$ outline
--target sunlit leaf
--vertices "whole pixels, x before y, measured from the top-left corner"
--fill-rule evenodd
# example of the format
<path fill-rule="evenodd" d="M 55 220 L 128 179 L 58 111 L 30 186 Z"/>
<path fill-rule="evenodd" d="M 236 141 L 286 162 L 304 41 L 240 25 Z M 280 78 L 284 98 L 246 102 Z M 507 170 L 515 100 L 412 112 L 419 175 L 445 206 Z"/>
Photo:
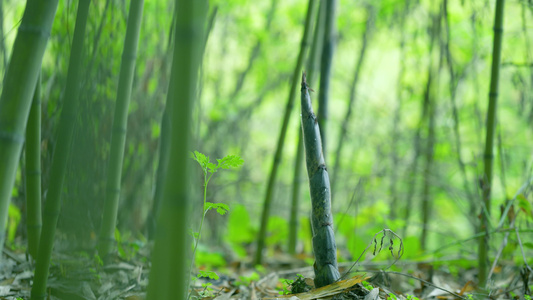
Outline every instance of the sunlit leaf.
<path fill-rule="evenodd" d="M 199 163 L 203 170 L 204 169 L 205 169 L 207 164 L 209 163 L 209 157 L 197 151 L 194 151 L 194 155 L 191 157 Z"/>
<path fill-rule="evenodd" d="M 223 203 L 216 203 L 206 202 L 206 205 L 205 210 L 207 211 L 211 209 L 216 209 L 218 214 L 222 215 L 225 215 L 229 210 L 229 206 Z"/>
<path fill-rule="evenodd" d="M 218 280 L 219 278 L 218 274 L 217 273 L 212 271 L 208 271 L 200 270 L 198 275 L 197 276 L 198 278 L 203 277 L 209 278 L 211 279 Z"/>
<path fill-rule="evenodd" d="M 225 215 L 229 210 L 229 206 L 223 203 L 218 203 L 217 212 L 221 215 Z"/>
<path fill-rule="evenodd" d="M 209 171 L 214 172 L 216 172 L 217 166 L 216 164 L 209 162 L 208 161 L 207 165 L 206 165 L 209 170 Z"/>
<path fill-rule="evenodd" d="M 525 212 L 528 217 L 531 217 L 533 214 L 533 209 L 531 203 L 527 200 L 523 194 L 519 194 L 517 197 L 518 202 L 518 206 Z"/>
<path fill-rule="evenodd" d="M 240 167 L 244 162 L 244 161 L 240 156 L 236 155 L 229 155 L 221 159 L 217 159 L 219 168 L 227 169 Z"/>

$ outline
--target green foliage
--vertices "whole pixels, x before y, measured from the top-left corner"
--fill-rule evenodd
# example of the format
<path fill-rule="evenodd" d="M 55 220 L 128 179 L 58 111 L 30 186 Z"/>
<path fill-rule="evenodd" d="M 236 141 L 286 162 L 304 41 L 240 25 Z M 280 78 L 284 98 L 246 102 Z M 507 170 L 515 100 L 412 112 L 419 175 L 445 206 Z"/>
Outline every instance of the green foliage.
<path fill-rule="evenodd" d="M 117 245 L 117 249 L 119 257 L 127 261 L 133 259 L 138 252 L 144 245 L 146 241 L 136 239 L 134 240 L 131 235 L 131 232 L 128 231 L 127 230 L 123 236 L 118 229 L 119 228 L 115 228 L 114 234 Z"/>
<path fill-rule="evenodd" d="M 288 223 L 286 219 L 279 216 L 271 216 L 268 221 L 268 225 L 267 230 L 270 233 L 266 240 L 266 244 L 269 246 L 279 245 L 283 245 L 286 243 L 288 236 Z"/>
<path fill-rule="evenodd" d="M 239 156 L 235 155 L 229 155 L 221 159 L 217 159 L 217 164 L 211 163 L 209 157 L 195 150 L 194 153 L 191 153 L 191 158 L 198 162 L 203 172 L 207 179 L 203 184 L 207 185 L 212 175 L 220 168 L 224 169 L 228 169 L 240 167 L 244 162 Z M 210 173 L 209 177 L 207 177 L 207 173 Z"/>
<path fill-rule="evenodd" d="M 227 262 L 224 257 L 223 253 L 215 252 L 204 246 L 201 243 L 198 247 L 195 257 L 195 263 L 206 268 L 214 268 L 226 266 Z"/>
<path fill-rule="evenodd" d="M 20 210 L 17 206 L 12 203 L 10 203 L 8 211 L 7 237 L 7 243 L 13 245 L 15 238 L 18 226 L 19 226 L 21 219 L 21 214 Z"/>
<path fill-rule="evenodd" d="M 294 280 L 287 279 L 281 278 L 279 280 L 283 285 L 282 290 L 278 293 L 281 295 L 290 295 L 291 293 L 290 287 Z"/>
<path fill-rule="evenodd" d="M 93 260 L 95 264 L 99 266 L 103 266 L 104 264 L 103 260 L 102 260 L 98 254 L 99 253 L 95 253 L 93 257 Z"/>
<path fill-rule="evenodd" d="M 229 214 L 228 226 L 227 231 L 227 237 L 230 244 L 233 250 L 238 256 L 242 258 L 247 255 L 244 245 L 251 243 L 255 240 L 257 230 L 253 228 L 251 223 L 249 214 L 245 206 L 237 204 L 233 206 L 231 214 Z"/>
<path fill-rule="evenodd" d="M 221 214 L 219 215 L 224 215 L 229 211 L 229 207 L 227 204 L 221 203 L 214 203 L 206 202 L 206 205 L 204 209 L 206 211 L 208 211 L 212 209 L 216 209 L 217 213 Z"/>
<path fill-rule="evenodd" d="M 195 261 L 195 257 L 198 247 L 205 216 L 209 210 L 214 209 L 221 215 L 226 214 L 229 210 L 229 205 L 222 203 L 211 203 L 206 201 L 207 195 L 207 186 L 213 174 L 219 169 L 227 169 L 236 168 L 242 165 L 244 161 L 239 156 L 233 155 L 229 155 L 221 159 L 217 159 L 217 164 L 211 163 L 209 157 L 195 150 L 194 153 L 191 153 L 191 158 L 198 162 L 203 171 L 204 179 L 203 204 L 203 212 L 198 233 L 197 231 L 192 233 L 194 240 L 194 246 L 192 255 L 193 257 L 191 264 L 191 270 Z M 212 252 L 207 255 L 199 258 L 199 262 L 202 262 L 214 265 L 220 265 L 220 263 L 225 264 L 225 261 L 222 256 L 216 257 Z M 212 289 L 207 286 L 206 285 L 202 295 L 212 296 Z M 207 273 L 199 273 L 204 277 L 206 277 L 201 274 L 205 274 L 218 277 L 216 273 L 208 271 Z M 212 261 L 214 257 L 216 261 Z"/>
<path fill-rule="evenodd" d="M 295 279 L 294 280 L 286 279 L 280 279 L 280 281 L 284 284 L 283 289 L 283 290 L 279 292 L 279 294 L 284 295 L 303 293 L 310 291 L 313 288 L 305 281 L 305 277 L 301 274 L 297 274 Z"/>
<path fill-rule="evenodd" d="M 375 289 L 374 288 L 370 283 L 366 281 L 362 281 L 361 283 L 363 286 L 365 288 L 370 291 L 371 290 Z"/>
<path fill-rule="evenodd" d="M 526 216 L 530 221 L 533 220 L 533 207 L 532 205 L 523 194 L 519 194 L 517 197 L 518 203 L 518 207 L 523 211 Z"/>
<path fill-rule="evenodd" d="M 197 278 L 205 277 L 208 278 L 216 280 L 220 279 L 219 278 L 218 274 L 215 272 L 210 271 L 200 270 L 198 276 L 197 274 Z"/>
<path fill-rule="evenodd" d="M 214 290 L 209 286 L 212 286 L 212 283 L 203 283 L 202 286 L 204 289 L 203 291 L 199 292 L 199 295 L 202 297 L 214 297 L 215 295 Z"/>
<path fill-rule="evenodd" d="M 398 299 L 396 295 L 392 293 L 388 293 L 386 297 L 387 300 L 396 300 Z"/>
<path fill-rule="evenodd" d="M 409 300 L 419 300 L 419 298 L 409 294 L 405 295 L 407 296 L 406 299 Z"/>

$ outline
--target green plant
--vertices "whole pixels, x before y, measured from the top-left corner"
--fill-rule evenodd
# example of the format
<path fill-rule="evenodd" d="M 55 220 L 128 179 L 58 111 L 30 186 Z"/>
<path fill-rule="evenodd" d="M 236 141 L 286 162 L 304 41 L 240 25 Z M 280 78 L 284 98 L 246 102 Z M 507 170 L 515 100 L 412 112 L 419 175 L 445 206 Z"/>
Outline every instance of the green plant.
<path fill-rule="evenodd" d="M 195 150 L 194 153 L 191 153 L 191 158 L 198 162 L 202 170 L 204 178 L 203 203 L 203 212 L 198 232 L 193 232 L 194 244 L 190 270 L 193 267 L 195 254 L 198 246 L 205 217 L 209 210 L 214 209 L 221 215 L 225 215 L 229 210 L 229 206 L 224 203 L 212 203 L 206 201 L 208 184 L 213 175 L 220 169 L 227 169 L 236 168 L 244 164 L 242 158 L 236 155 L 228 155 L 221 159 L 217 159 L 217 164 L 211 162 L 209 157 Z"/>
<path fill-rule="evenodd" d="M 290 286 L 291 286 L 294 281 L 294 280 L 279 278 L 280 282 L 284 285 L 283 288 L 283 290 L 278 293 L 281 295 L 287 295 L 291 294 Z"/>
<path fill-rule="evenodd" d="M 119 257 L 127 261 L 129 261 L 135 257 L 142 245 L 142 242 L 127 242 L 130 238 L 131 233 L 127 232 L 125 234 L 121 234 L 117 228 L 115 228 L 114 236 L 117 244 L 117 249 Z"/>
<path fill-rule="evenodd" d="M 370 291 L 374 289 L 374 288 L 370 283 L 366 281 L 362 281 L 361 283 L 363 286 L 365 288 Z"/>
<path fill-rule="evenodd" d="M 387 299 L 396 300 L 399 298 L 395 297 L 397 296 L 391 293 L 388 293 L 386 300 Z"/>
<path fill-rule="evenodd" d="M 128 113 L 127 113 L 130 102 L 136 60 L 131 58 L 136 57 L 141 24 L 144 1 L 132 1 L 130 7 L 126 35 L 125 37 L 116 99 L 116 106 L 114 110 L 113 127 L 110 155 L 109 166 L 108 164 L 107 191 L 103 213 L 103 217 L 98 248 L 99 253 L 104 257 L 112 251 L 114 232 L 118 212 L 125 144 L 126 140 Z"/>
<path fill-rule="evenodd" d="M 407 300 L 419 300 L 419 298 L 412 295 L 407 294 L 406 297 L 407 295 Z"/>
<path fill-rule="evenodd" d="M 14 243 L 16 232 L 21 220 L 21 214 L 20 209 L 16 206 L 12 204 L 9 205 L 8 213 L 7 234 L 7 243 L 13 245 Z"/>
<path fill-rule="evenodd" d="M 284 279 L 280 279 L 281 282 L 285 284 L 282 291 L 278 292 L 282 295 L 295 294 L 307 292 L 311 290 L 313 288 L 306 281 L 305 277 L 300 274 L 295 275 L 297 276 L 294 280 Z"/>

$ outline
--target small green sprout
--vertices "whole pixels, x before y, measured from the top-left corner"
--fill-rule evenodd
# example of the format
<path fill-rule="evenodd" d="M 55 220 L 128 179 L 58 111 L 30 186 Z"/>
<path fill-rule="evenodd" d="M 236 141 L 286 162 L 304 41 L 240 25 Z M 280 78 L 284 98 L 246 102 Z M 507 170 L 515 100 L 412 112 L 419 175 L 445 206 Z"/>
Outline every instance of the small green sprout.
<path fill-rule="evenodd" d="M 362 281 L 361 283 L 365 289 L 369 290 L 370 291 L 374 289 L 374 288 L 370 283 L 366 281 Z"/>

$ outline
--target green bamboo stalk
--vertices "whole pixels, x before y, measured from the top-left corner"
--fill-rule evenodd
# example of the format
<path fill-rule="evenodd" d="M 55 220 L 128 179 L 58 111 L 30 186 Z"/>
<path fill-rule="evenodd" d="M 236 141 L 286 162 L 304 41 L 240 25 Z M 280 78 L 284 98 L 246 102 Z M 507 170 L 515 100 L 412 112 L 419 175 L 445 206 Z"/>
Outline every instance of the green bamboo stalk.
<path fill-rule="evenodd" d="M 302 132 L 300 128 L 298 136 L 296 155 L 294 165 L 294 171 L 292 187 L 291 200 L 291 205 L 289 226 L 288 253 L 294 255 L 296 252 L 298 225 L 299 200 L 300 198 L 300 180 L 302 167 L 303 157 L 303 141 Z"/>
<path fill-rule="evenodd" d="M 499 77 L 503 31 L 504 5 L 504 0 L 497 0 L 495 11 L 493 47 L 491 75 L 489 98 L 487 117 L 486 134 L 484 156 L 484 175 L 482 189 L 482 193 L 483 205 L 481 209 L 481 222 L 479 232 L 486 232 L 485 236 L 479 239 L 478 258 L 478 286 L 482 288 L 486 287 L 487 279 L 488 254 L 490 237 L 489 231 L 490 227 L 491 193 L 493 169 L 493 157 L 494 137 L 497 120 L 496 116 L 499 85 Z"/>
<path fill-rule="evenodd" d="M 170 126 L 169 113 L 170 109 L 168 105 L 166 105 L 163 114 L 161 124 L 161 133 L 159 145 L 159 152 L 158 165 L 156 173 L 156 186 L 151 210 L 147 221 L 148 231 L 148 237 L 150 240 L 154 240 L 154 235 L 156 231 L 156 220 L 163 197 L 163 186 L 168 167 L 168 160 L 170 148 L 169 137 L 170 139 Z"/>
<path fill-rule="evenodd" d="M 355 68 L 354 76 L 352 80 L 349 99 L 348 102 L 348 107 L 339 132 L 334 158 L 335 159 L 332 177 L 332 189 L 334 192 L 337 182 L 337 177 L 340 172 L 339 172 L 342 150 L 349 123 L 355 103 L 357 87 L 359 77 L 365 57 L 367 46 L 371 36 L 373 27 L 375 11 L 374 7 L 372 5 L 368 5 L 367 9 L 367 18 L 362 38 L 362 45 L 360 50 Z"/>
<path fill-rule="evenodd" d="M 398 143 L 401 138 L 399 130 L 399 125 L 401 120 L 402 102 L 403 102 L 402 97 L 404 87 L 403 82 L 406 70 L 405 63 L 405 55 L 406 51 L 405 43 L 406 39 L 405 26 L 405 21 L 410 9 L 410 0 L 405 0 L 404 8 L 400 17 L 400 24 L 399 28 L 401 33 L 400 45 L 400 68 L 399 70 L 396 88 L 397 88 L 396 93 L 397 103 L 394 111 L 394 115 L 392 120 L 391 145 L 391 170 L 389 192 L 391 198 L 389 214 L 390 219 L 395 219 L 398 214 L 398 205 L 397 184 L 399 173 L 398 167 L 400 161 L 397 147 Z"/>
<path fill-rule="evenodd" d="M 428 67 L 428 76 L 425 93 L 425 100 L 428 104 L 427 128 L 427 133 L 425 155 L 425 162 L 423 174 L 424 183 L 422 189 L 421 200 L 421 213 L 422 229 L 420 239 L 421 250 L 425 250 L 427 245 L 428 229 L 432 212 L 432 180 L 434 156 L 435 132 L 435 114 L 437 105 L 436 102 L 440 71 L 443 51 L 436 51 L 440 48 L 434 46 L 440 35 L 440 27 L 442 15 L 442 9 L 433 16 L 433 24 L 430 33 L 431 35 L 429 53 L 430 61 Z"/>
<path fill-rule="evenodd" d="M 254 264 L 261 264 L 263 248 L 264 248 L 266 232 L 269 217 L 274 185 L 283 150 L 285 138 L 291 113 L 294 106 L 294 102 L 300 71 L 303 65 L 307 49 L 310 42 L 310 36 L 312 19 L 313 19 L 316 0 L 309 0 L 309 1 L 300 51 L 298 56 L 291 83 L 291 85 L 283 119 L 275 154 L 272 165 L 264 200 L 259 233 L 257 241 L 257 247 L 254 260 Z"/>
<path fill-rule="evenodd" d="M 300 123 L 298 125 L 297 131 L 298 133 L 298 138 L 296 155 L 295 160 L 295 168 L 293 178 L 291 201 L 291 211 L 289 224 L 289 245 L 288 249 L 290 254 L 296 254 L 297 235 L 299 224 L 298 218 L 300 193 L 300 181 L 303 159 L 303 137 Z M 316 19 L 313 37 L 313 41 L 307 59 L 307 75 L 309 83 L 313 86 L 315 79 L 315 75 L 319 61 L 323 34 L 323 25 L 325 17 L 323 5 L 319 3 Z"/>
<path fill-rule="evenodd" d="M 42 225 L 41 200 L 41 162 L 40 160 L 41 152 L 41 85 L 40 75 L 35 88 L 34 95 L 27 124 L 26 133 L 25 159 L 26 193 L 27 221 L 28 251 L 33 258 L 37 256 Z"/>
<path fill-rule="evenodd" d="M 202 54 L 201 49 L 205 37 L 204 28 L 208 10 L 207 0 L 188 1 L 184 0 L 175 0 L 175 40 L 170 84 L 167 99 L 171 128 L 168 136 L 170 143 L 170 153 L 167 173 L 165 179 L 162 203 L 158 215 L 154 249 L 152 253 L 152 266 L 147 295 L 147 299 L 186 299 L 188 288 L 186 284 L 190 279 L 188 256 L 190 252 L 190 246 L 188 237 L 189 229 L 188 217 L 190 211 L 191 193 L 189 189 L 189 178 L 192 171 L 189 155 L 191 143 L 192 111 L 197 94 L 197 84 L 199 68 Z"/>
<path fill-rule="evenodd" d="M 131 95 L 140 30 L 142 19 L 144 0 L 131 0 L 123 52 L 118 85 L 116 105 L 113 122 L 113 130 L 110 153 L 110 160 L 108 168 L 107 186 L 105 203 L 103 213 L 103 221 L 100 232 L 99 245 L 98 251 L 101 258 L 107 256 L 112 250 L 115 243 L 114 235 L 119 203 L 121 179 L 127 128 L 128 110 Z"/>
<path fill-rule="evenodd" d="M 315 84 L 319 70 L 319 64 L 323 46 L 323 42 L 325 26 L 326 12 L 324 2 L 320 1 L 318 4 L 318 8 L 313 36 L 312 46 L 310 48 L 307 60 L 307 69 L 306 73 L 308 84 L 311 86 L 315 86 Z M 298 131 L 301 131 L 301 126 L 299 123 L 298 127 Z"/>
<path fill-rule="evenodd" d="M 454 120 L 453 129 L 455 145 L 455 149 L 457 160 L 463 179 L 463 188 L 469 203 L 469 214 L 470 216 L 474 215 L 476 210 L 475 206 L 477 196 L 472 193 L 471 188 L 471 182 L 468 177 L 466 169 L 466 165 L 462 157 L 462 145 L 460 131 L 460 125 L 459 110 L 457 106 L 457 88 L 460 80 L 456 78 L 456 73 L 454 70 L 452 53 L 450 48 L 451 36 L 451 32 L 448 15 L 448 0 L 444 0 L 443 4 L 444 22 L 446 33 L 446 38 L 444 48 L 446 55 L 446 60 L 450 77 L 450 81 L 449 85 L 450 91 L 450 99 L 451 103 L 453 120 Z M 475 219 L 470 220 L 475 233 L 477 229 L 477 223 Z"/>
<path fill-rule="evenodd" d="M 171 110 L 170 105 L 172 103 L 166 103 L 161 121 L 161 130 L 159 144 L 159 149 L 158 166 L 156 172 L 156 185 L 151 209 L 147 221 L 148 239 L 153 240 L 156 229 L 156 225 L 159 208 L 163 198 L 163 187 L 167 169 L 170 144 L 170 119 L 169 115 Z M 175 16 L 174 14 L 169 28 L 168 43 L 161 67 L 161 74 L 168 74 L 168 66 L 173 54 L 173 49 Z M 168 90 L 168 82 L 166 75 L 164 75 L 160 82 L 159 88 L 163 88 Z M 171 78 L 169 82 L 174 82 Z M 205 45 L 206 40 L 204 43 L 204 48 L 205 50 Z"/>
<path fill-rule="evenodd" d="M 70 153 L 70 148 L 73 132 L 73 128 L 75 124 L 78 111 L 78 101 L 81 72 L 82 68 L 85 32 L 90 2 L 90 0 L 79 0 L 78 5 L 77 14 L 68 69 L 66 87 L 63 100 L 63 107 L 61 113 L 58 130 L 56 146 L 53 155 L 50 176 L 51 180 L 44 209 L 43 220 L 43 225 L 36 262 L 36 266 L 33 286 L 31 292 L 31 300 L 37 300 L 44 299 L 47 297 L 46 290 L 47 280 L 57 221 L 60 213 L 61 201 L 61 196 L 67 160 Z"/>
<path fill-rule="evenodd" d="M 20 26 L 15 40 L 9 65 L 3 81 L 3 89 L 0 98 L 0 159 L 1 163 L 0 168 L 0 254 L 2 251 L 5 238 L 5 225 L 7 221 L 9 205 L 20 155 L 24 141 L 24 133 L 37 80 L 42 60 L 57 8 L 58 0 L 45 1 L 39 0 L 28 0 Z"/>
<path fill-rule="evenodd" d="M 422 250 L 426 250 L 429 222 L 430 224 L 431 210 L 432 205 L 431 200 L 432 179 L 434 155 L 435 133 L 435 85 L 437 84 L 437 80 L 431 66 L 430 65 L 428 73 L 428 80 L 426 90 L 427 101 L 429 106 L 428 117 L 428 131 L 426 143 L 425 156 L 426 159 L 423 173 L 424 175 L 424 183 L 422 189 L 422 203 L 421 207 L 422 219 L 422 228 L 420 242 L 420 246 Z"/>
<path fill-rule="evenodd" d="M 432 97 L 430 94 L 432 93 L 432 83 L 434 75 L 433 65 L 436 60 L 433 56 L 438 53 L 434 49 L 434 45 L 435 41 L 438 36 L 434 29 L 436 29 L 435 24 L 436 20 L 433 18 L 433 27 L 430 31 L 430 43 L 428 51 L 430 55 L 430 64 L 428 67 L 428 77 L 426 83 L 425 92 L 422 104 L 421 114 L 414 138 L 413 144 L 414 152 L 413 161 L 409 170 L 410 183 L 407 195 L 405 198 L 406 202 L 404 214 L 404 220 L 403 235 L 406 236 L 411 214 L 413 197 L 416 189 L 417 178 L 416 177 L 416 173 L 418 169 L 418 159 L 421 154 L 421 149 L 422 129 L 427 119 L 429 125 L 430 120 L 431 103 Z M 425 184 L 422 188 L 423 193 L 425 193 L 427 187 L 427 196 L 429 197 L 429 181 L 426 180 Z M 430 200 L 423 196 L 426 200 L 423 199 L 422 202 Z M 427 166 L 427 157 L 426 155 L 426 168 Z M 427 230 L 423 228 L 422 232 Z M 422 226 L 428 226 L 426 224 Z"/>
<path fill-rule="evenodd" d="M 329 117 L 328 109 L 329 97 L 329 89 L 331 77 L 331 71 L 335 45 L 336 33 L 336 14 L 337 0 L 325 0 L 325 26 L 323 42 L 323 47 L 321 55 L 320 78 L 320 84 L 318 94 L 318 118 L 319 125 L 322 141 L 323 153 L 325 158 L 327 158 L 327 142 L 328 138 L 327 133 L 327 121 Z"/>
<path fill-rule="evenodd" d="M 319 127 L 316 117 L 313 112 L 311 101 L 309 94 L 309 88 L 306 81 L 305 74 L 303 72 L 301 86 L 301 118 L 305 149 L 306 163 L 309 181 L 310 193 L 312 204 L 312 212 L 311 221 L 313 232 L 313 247 L 315 258 L 314 270 L 315 274 L 314 284 L 318 288 L 332 283 L 340 278 L 337 264 L 336 247 L 335 238 L 333 228 L 333 218 L 331 212 L 331 192 L 329 178 L 323 155 Z"/>
<path fill-rule="evenodd" d="M 0 73 L 2 77 L 4 76 L 6 68 L 7 68 L 7 58 L 8 60 L 5 44 L 5 38 L 0 39 L 0 51 L 2 54 L 2 64 L 1 73 Z M 3 5 L 3 1 L 0 1 L 0 36 L 2 37 L 6 36 L 4 34 L 4 22 Z M 1 83 L 0 86 L 1 88 Z"/>

